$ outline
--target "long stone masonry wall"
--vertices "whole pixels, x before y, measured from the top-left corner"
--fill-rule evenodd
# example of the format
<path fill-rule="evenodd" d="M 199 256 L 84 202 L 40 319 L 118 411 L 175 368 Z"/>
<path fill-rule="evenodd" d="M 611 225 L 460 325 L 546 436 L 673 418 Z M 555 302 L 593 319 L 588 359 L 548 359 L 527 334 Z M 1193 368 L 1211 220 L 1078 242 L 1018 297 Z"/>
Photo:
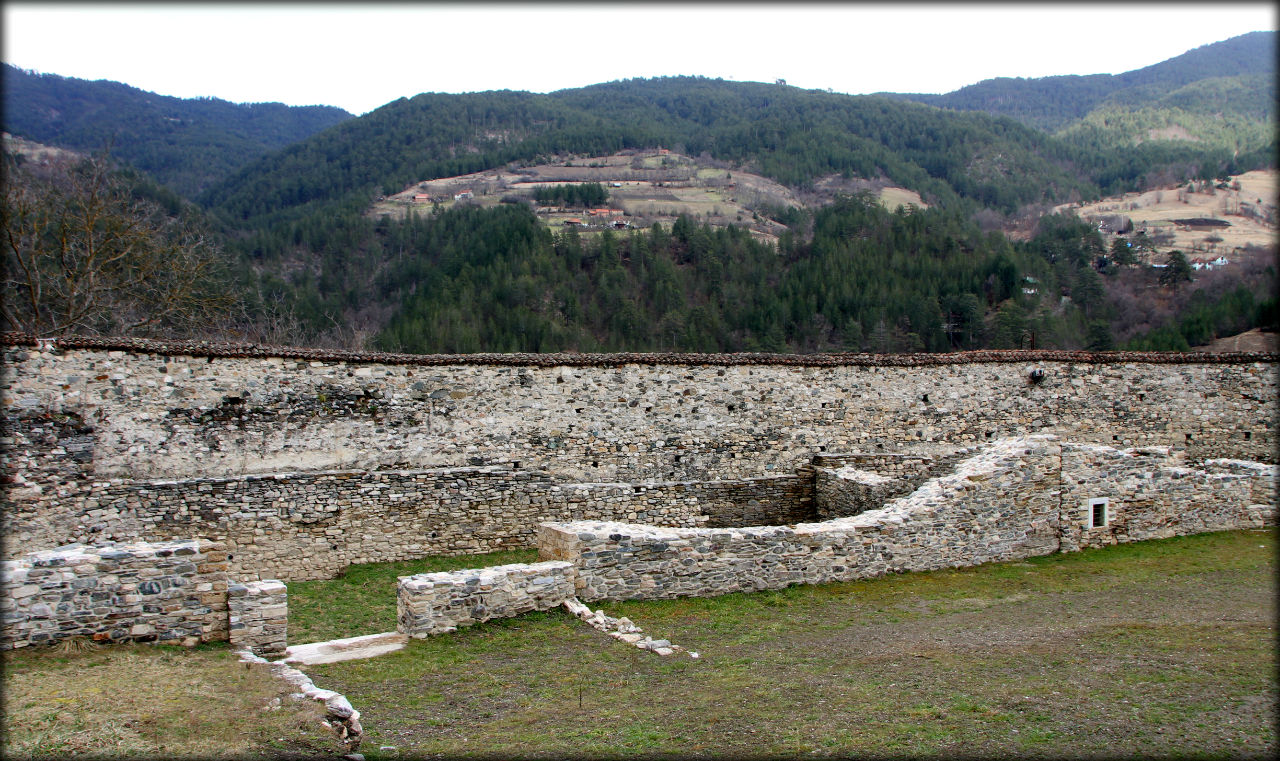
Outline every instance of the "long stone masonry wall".
<path fill-rule="evenodd" d="M 228 569 L 235 579 L 281 579 L 292 581 L 333 577 L 349 564 L 412 559 L 429 555 L 472 554 L 535 544 L 537 523 L 548 520 L 623 520 L 670 526 L 731 525 L 798 522 L 812 514 L 809 481 L 796 476 L 699 483 L 562 484 L 540 471 L 514 471 L 493 467 L 413 471 L 346 471 L 172 481 L 101 481 L 49 489 L 37 499 L 13 500 L 1 521 L 11 551 L 22 552 L 74 542 L 122 541 L 140 538 L 156 542 L 199 534 L 226 546 Z"/>
<path fill-rule="evenodd" d="M 811 461 L 815 455 L 855 450 L 927 454 L 935 459 L 1007 436 L 1047 431 L 1092 444 L 1169 447 L 1196 463 L 1208 458 L 1274 459 L 1276 397 L 1275 356 L 992 352 L 955 355 L 502 355 L 414 357 L 86 339 L 39 346 L 9 337 L 3 379 L 4 529 L 7 553 L 106 539 L 156 541 L 197 535 L 225 542 L 236 579 L 329 577 L 350 563 L 483 551 L 532 543 L 540 521 L 609 520 L 710 527 L 796 523 L 815 518 Z"/>
<path fill-rule="evenodd" d="M 312 354 L 313 359 L 173 354 L 174 345 L 142 343 L 154 353 L 78 348 L 6 347 L 3 393 L 8 470 L 25 482 L 65 481 L 67 476 L 145 480 L 352 469 L 429 469 L 495 465 L 539 469 L 564 482 L 707 481 L 792 473 L 822 451 L 948 451 L 1009 436 L 1048 431 L 1076 441 L 1121 446 L 1175 446 L 1194 459 L 1222 457 L 1269 461 L 1275 448 L 1276 356 L 1266 355 L 1083 354 L 1040 352 L 905 356 L 829 355 L 760 358 L 754 355 L 587 355 L 363 358 L 370 355 Z M 1031 370 L 1043 369 L 1043 381 L 1031 382 Z"/>
<path fill-rule="evenodd" d="M 1185 467 L 1182 454 L 1165 449 L 1119 450 L 1106 446 L 1059 443 L 1055 437 L 1041 435 L 999 441 L 961 464 L 949 475 L 931 480 L 911 494 L 859 515 L 810 524 L 732 529 L 674 529 L 609 522 L 580 522 L 540 526 L 540 557 L 569 562 L 576 566 L 576 595 L 583 600 L 712 596 L 729 592 L 779 588 L 794 584 L 852 580 L 895 572 L 928 570 L 1024 558 L 1085 547 L 1235 528 L 1259 528 L 1276 523 L 1275 465 L 1216 461 L 1204 469 Z M 1109 499 L 1107 525 L 1092 527 L 1086 506 L 1093 497 Z"/>

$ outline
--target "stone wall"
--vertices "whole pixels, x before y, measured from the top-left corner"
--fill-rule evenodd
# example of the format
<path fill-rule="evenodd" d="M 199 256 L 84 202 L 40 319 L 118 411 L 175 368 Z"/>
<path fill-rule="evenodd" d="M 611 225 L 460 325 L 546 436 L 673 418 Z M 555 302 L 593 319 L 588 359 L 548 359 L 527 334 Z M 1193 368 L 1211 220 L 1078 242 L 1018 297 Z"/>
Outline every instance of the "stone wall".
<path fill-rule="evenodd" d="M 1059 352 L 984 352 L 953 355 L 805 355 L 488 355 L 456 357 L 342 354 L 281 350 L 241 351 L 133 341 L 146 352 L 72 347 L 95 343 L 81 339 L 43 350 L 28 346 L 6 346 L 4 390 L 8 466 L 20 485 L 49 483 L 70 472 L 94 479 L 180 479 L 298 471 L 456 468 L 470 466 L 545 467 L 551 477 L 567 482 L 707 481 L 790 474 L 822 452 L 952 450 L 1014 435 L 1052 431 L 1074 441 L 1121 446 L 1174 446 L 1194 458 L 1273 459 L 1277 390 L 1274 355 L 1094 354 Z M 1043 369 L 1043 381 L 1031 383 L 1031 370 Z"/>
<path fill-rule="evenodd" d="M 287 648 L 288 601 L 286 585 L 278 580 L 263 581 L 231 585 L 227 593 L 229 609 L 229 640 L 232 648 L 246 650 L 262 658 L 283 657 Z"/>
<path fill-rule="evenodd" d="M 1010 560 L 1110 543 L 1275 524 L 1276 505 L 1253 500 L 1275 494 L 1275 466 L 1243 462 L 1215 462 L 1208 471 L 1177 464 L 1185 455 L 1166 449 L 1116 449 L 1096 445 L 1060 444 L 1055 436 L 1039 435 L 999 441 L 958 464 L 952 473 L 930 480 L 911 494 L 859 515 L 792 527 L 758 527 L 735 529 L 677 529 L 604 522 L 543 524 L 539 536 L 540 557 L 574 563 L 577 596 L 585 600 L 701 596 L 870 577 L 890 572 L 927 570 Z M 1088 500 L 1112 495 L 1108 524 L 1088 529 Z"/>
<path fill-rule="evenodd" d="M 1275 524 L 1275 465 L 1218 461 L 1203 467 L 1187 467 L 1184 455 L 1163 447 L 1119 450 L 1103 446 L 1068 443 L 1062 444 L 1062 547 L 1064 551 L 1124 542 Z M 1103 525 L 1092 527 L 1092 503 L 1105 499 Z"/>
<path fill-rule="evenodd" d="M 70 637 L 89 637 L 97 641 L 150 641 L 190 643 L 228 639 L 227 573 L 224 547 L 205 541 L 181 541 L 158 544 L 125 544 L 94 547 L 75 546 L 36 553 L 0 563 L 0 607 L 3 611 L 3 632 L 0 636 L 0 648 L 9 649 L 35 644 L 51 644 Z"/>
<path fill-rule="evenodd" d="M 817 519 L 822 520 L 852 516 L 881 506 L 890 500 L 910 493 L 927 480 L 944 474 L 959 461 L 972 453 L 973 448 L 960 448 L 944 456 L 880 452 L 866 453 L 823 454 L 815 456 L 814 508 Z"/>
<path fill-rule="evenodd" d="M 1274 460 L 1277 389 L 1273 355 L 1092 354 L 1061 352 L 980 352 L 955 355 L 521 355 L 409 356 L 77 338 L 44 345 L 7 335 L 2 385 L 3 530 L 9 553 L 79 542 L 202 537 L 225 543 L 236 578 L 324 579 L 350 564 L 532 545 L 541 521 L 607 520 L 709 528 L 805 522 L 816 517 L 811 459 L 852 450 L 930 456 L 935 467 L 958 450 L 1011 436 L 1054 431 L 1073 441 L 1108 446 L 1165 446 L 1194 462 L 1209 458 Z M 819 490 L 835 505 L 833 486 L 849 486 L 824 478 Z M 858 510 L 893 493 L 865 495 Z M 912 488 L 918 475 L 893 477 Z M 1044 369 L 1043 381 L 1031 382 L 1032 369 Z"/>
<path fill-rule="evenodd" d="M 574 568 L 570 563 L 552 561 L 532 564 L 515 564 L 459 571 L 422 574 L 400 578 L 397 590 L 398 632 L 417 638 L 454 631 L 460 626 L 556 607 L 574 594 Z"/>
<path fill-rule="evenodd" d="M 797 522 L 812 517 L 810 481 L 794 475 L 705 483 L 567 484 L 554 481 L 543 471 L 516 471 L 491 467 L 412 471 L 349 471 L 281 474 L 168 481 L 75 481 L 44 490 L 36 499 L 13 500 L 0 523 L 14 550 L 59 546 L 71 542 L 141 539 L 159 541 L 198 534 L 226 545 L 230 572 L 237 579 L 281 579 L 292 581 L 333 577 L 349 564 L 410 559 L 431 555 L 471 554 L 535 544 L 537 524 L 543 521 L 616 520 L 674 526 Z"/>

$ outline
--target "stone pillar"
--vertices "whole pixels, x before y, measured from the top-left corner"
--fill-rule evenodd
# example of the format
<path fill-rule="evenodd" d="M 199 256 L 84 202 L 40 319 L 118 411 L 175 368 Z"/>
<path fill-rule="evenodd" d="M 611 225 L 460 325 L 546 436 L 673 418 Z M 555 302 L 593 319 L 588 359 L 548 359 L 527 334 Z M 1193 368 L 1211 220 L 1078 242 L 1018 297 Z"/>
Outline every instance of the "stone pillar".
<path fill-rule="evenodd" d="M 287 646 L 287 588 L 283 582 L 276 580 L 266 580 L 232 585 L 228 589 L 230 641 L 233 648 L 246 649 L 263 658 L 283 656 Z"/>

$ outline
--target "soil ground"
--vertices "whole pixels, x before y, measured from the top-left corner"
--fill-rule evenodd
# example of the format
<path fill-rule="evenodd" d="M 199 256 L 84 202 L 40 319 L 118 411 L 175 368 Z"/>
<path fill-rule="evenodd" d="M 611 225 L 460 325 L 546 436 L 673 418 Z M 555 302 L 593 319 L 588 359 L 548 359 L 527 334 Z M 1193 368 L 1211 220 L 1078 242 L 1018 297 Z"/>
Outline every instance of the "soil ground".
<path fill-rule="evenodd" d="M 1259 352 L 1280 353 L 1280 334 L 1273 332 L 1265 332 L 1259 329 L 1253 329 L 1236 335 L 1216 339 L 1207 345 L 1193 348 L 1192 351 L 1213 353 L 1232 352 Z"/>
<path fill-rule="evenodd" d="M 603 604 L 607 614 L 628 616 L 651 635 L 699 652 L 700 658 L 656 656 L 611 640 L 558 610 L 480 625 L 454 634 L 413 641 L 404 650 L 381 658 L 308 668 L 317 683 L 346 694 L 362 712 L 368 758 L 434 755 L 756 757 L 797 755 L 1122 757 L 1168 755 L 1271 757 L 1276 750 L 1275 532 L 1238 531 L 1135 544 L 1011 563 L 715 598 Z"/>
<path fill-rule="evenodd" d="M 4 707 L 0 749 L 4 758 L 252 758 L 276 759 L 335 758 L 343 752 L 340 741 L 319 723 L 325 712 L 319 702 L 289 698 L 294 688 L 271 675 L 267 667 L 241 664 L 224 642 L 190 649 L 144 644 L 102 646 L 80 651 L 56 647 L 29 647 L 4 653 Z"/>

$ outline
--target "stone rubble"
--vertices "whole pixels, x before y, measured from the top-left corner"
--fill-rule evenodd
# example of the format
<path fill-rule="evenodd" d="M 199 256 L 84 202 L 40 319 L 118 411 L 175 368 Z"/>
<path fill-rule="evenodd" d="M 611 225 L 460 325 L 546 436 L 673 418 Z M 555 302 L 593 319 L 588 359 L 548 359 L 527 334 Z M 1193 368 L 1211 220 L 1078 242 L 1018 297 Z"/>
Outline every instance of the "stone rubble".
<path fill-rule="evenodd" d="M 566 610 L 598 631 L 602 632 L 613 638 L 641 649 L 651 651 L 663 657 L 686 651 L 683 647 L 676 645 L 665 639 L 655 640 L 643 634 L 642 630 L 626 617 L 615 618 L 605 614 L 603 610 L 592 610 L 573 596 L 562 603 Z M 693 652 L 690 657 L 698 658 L 700 654 Z"/>
<path fill-rule="evenodd" d="M 282 661 L 269 661 L 247 650 L 234 651 L 242 663 L 267 665 L 275 676 L 297 688 L 294 698 L 310 699 L 325 703 L 326 717 L 321 722 L 333 732 L 348 753 L 354 753 L 363 740 L 363 730 L 360 720 L 360 712 L 354 708 L 346 697 L 331 690 L 318 688 L 306 674 Z"/>

